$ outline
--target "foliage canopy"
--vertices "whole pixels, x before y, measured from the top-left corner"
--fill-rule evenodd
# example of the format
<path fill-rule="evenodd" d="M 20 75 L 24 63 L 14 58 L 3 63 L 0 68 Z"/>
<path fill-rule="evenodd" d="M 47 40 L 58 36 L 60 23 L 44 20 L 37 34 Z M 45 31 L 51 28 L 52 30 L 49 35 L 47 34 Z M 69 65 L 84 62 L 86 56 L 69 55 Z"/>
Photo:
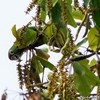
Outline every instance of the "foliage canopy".
<path fill-rule="evenodd" d="M 15 24 L 12 28 L 12 33 L 16 40 L 13 45 L 9 51 L 9 58 L 12 60 L 18 60 L 17 70 L 18 70 L 19 83 L 21 90 L 25 84 L 25 86 L 29 95 L 27 100 L 31 100 L 29 99 L 31 95 L 35 98 L 37 92 L 37 96 L 38 100 L 41 100 L 41 98 L 44 100 L 54 99 L 55 95 L 58 95 L 59 99 L 60 100 L 77 100 L 79 99 L 78 95 L 85 96 L 89 96 L 94 87 L 98 87 L 97 95 L 100 96 L 100 79 L 100 60 L 99 56 L 100 52 L 99 53 L 100 45 L 100 0 L 83 0 L 79 4 L 79 0 L 32 0 L 28 7 L 25 14 L 29 14 L 35 7 L 36 9 L 36 14 L 29 23 L 28 23 L 22 27 L 20 29 L 16 30 L 16 26 Z M 60 53 L 62 54 L 62 58 L 61 58 L 56 66 L 51 63 L 53 62 L 49 62 L 48 59 L 50 56 L 46 47 L 45 49 L 42 48 L 36 48 L 44 44 L 48 44 L 50 52 Z M 50 73 L 48 75 L 48 80 L 45 82 L 43 82 L 43 76 L 41 82 L 39 75 L 41 72 L 44 76 L 45 74 L 44 68 L 45 69 L 46 68 L 50 69 Z M 21 57 L 23 54 L 24 51 L 26 54 L 26 60 L 24 64 L 22 66 L 21 61 Z M 35 26 L 31 25 L 32 20 L 33 21 L 35 21 Z M 73 68 L 73 72 L 71 74 L 70 72 L 70 68 Z M 72 29 L 76 29 L 76 32 L 73 33 Z M 83 30 L 85 31 L 81 31 L 81 29 Z M 94 59 L 94 55 L 96 55 L 95 57 Z"/>

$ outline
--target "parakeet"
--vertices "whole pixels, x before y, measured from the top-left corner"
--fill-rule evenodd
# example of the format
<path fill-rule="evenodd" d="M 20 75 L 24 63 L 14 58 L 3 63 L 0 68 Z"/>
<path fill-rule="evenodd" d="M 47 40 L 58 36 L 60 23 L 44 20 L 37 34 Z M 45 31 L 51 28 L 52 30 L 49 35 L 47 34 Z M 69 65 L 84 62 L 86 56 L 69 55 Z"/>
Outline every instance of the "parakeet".
<path fill-rule="evenodd" d="M 44 35 L 39 33 L 34 26 L 32 27 L 33 26 L 27 28 L 33 30 L 36 32 L 36 37 L 34 41 L 33 39 L 33 43 L 29 44 L 27 47 L 19 48 L 16 46 L 15 45 L 14 43 L 13 45 L 8 52 L 8 56 L 10 60 L 17 60 L 21 57 L 24 52 L 25 51 L 29 49 L 34 49 L 34 47 L 38 47 L 39 46 L 47 43 L 47 39 Z M 18 29 L 16 33 L 19 34 L 17 36 L 20 34 L 18 33 L 20 29 Z M 17 41 L 13 42 L 15 43 Z M 18 36 L 17 38 L 19 38 Z M 19 42 L 18 40 L 17 42 Z M 25 35 L 25 32 L 24 33 Z M 27 37 L 26 36 L 26 38 L 27 38 Z M 30 38 L 29 37 L 29 39 L 30 39 Z M 29 40 L 28 39 L 28 41 L 29 41 Z"/>

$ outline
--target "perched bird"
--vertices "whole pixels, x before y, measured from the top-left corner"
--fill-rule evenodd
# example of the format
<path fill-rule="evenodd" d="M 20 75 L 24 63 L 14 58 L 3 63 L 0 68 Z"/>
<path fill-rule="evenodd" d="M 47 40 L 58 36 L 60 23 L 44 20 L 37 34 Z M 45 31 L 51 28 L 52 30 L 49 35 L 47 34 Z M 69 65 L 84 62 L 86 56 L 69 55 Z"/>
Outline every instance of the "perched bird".
<path fill-rule="evenodd" d="M 39 33 L 34 26 L 30 26 L 32 27 L 28 27 L 28 29 L 22 34 L 24 35 L 22 43 L 23 42 L 23 44 L 22 44 L 21 45 L 19 41 L 20 36 L 19 38 L 19 35 L 20 31 L 18 31 L 22 29 L 18 29 L 16 32 L 16 33 L 17 34 L 13 33 L 15 38 L 16 38 L 16 40 L 13 45 L 9 50 L 8 52 L 8 56 L 10 60 L 18 60 L 26 50 L 30 49 L 34 49 L 34 48 L 47 43 L 47 39 L 44 35 Z M 25 46 L 23 45 L 24 44 L 25 44 Z M 19 43 L 20 45 L 19 47 Z"/>

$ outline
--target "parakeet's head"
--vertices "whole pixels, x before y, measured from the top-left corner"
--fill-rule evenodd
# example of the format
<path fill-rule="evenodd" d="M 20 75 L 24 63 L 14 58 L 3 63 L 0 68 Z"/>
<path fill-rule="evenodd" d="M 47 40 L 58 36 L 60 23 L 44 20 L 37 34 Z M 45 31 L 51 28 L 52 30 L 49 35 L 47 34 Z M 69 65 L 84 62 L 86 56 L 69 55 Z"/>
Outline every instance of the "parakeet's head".
<path fill-rule="evenodd" d="M 25 48 L 21 49 L 18 49 L 17 47 L 13 45 L 8 52 L 8 56 L 10 60 L 17 60 L 21 57 L 25 50 Z"/>

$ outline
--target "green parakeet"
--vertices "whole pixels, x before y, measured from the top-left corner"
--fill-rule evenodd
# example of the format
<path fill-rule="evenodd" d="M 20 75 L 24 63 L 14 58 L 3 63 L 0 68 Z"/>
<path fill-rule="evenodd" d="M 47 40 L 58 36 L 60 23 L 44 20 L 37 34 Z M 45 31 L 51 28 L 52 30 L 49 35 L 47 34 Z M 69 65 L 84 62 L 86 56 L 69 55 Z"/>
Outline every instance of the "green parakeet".
<path fill-rule="evenodd" d="M 16 39 L 16 40 L 13 45 L 8 52 L 8 56 L 10 60 L 17 60 L 21 57 L 25 50 L 31 49 L 35 49 L 34 48 L 47 43 L 47 39 L 44 35 L 39 33 L 34 26 L 30 26 L 32 27 L 27 27 L 29 28 L 25 31 L 27 32 L 24 32 L 24 36 L 23 40 L 24 42 L 22 45 L 20 43 L 20 47 L 18 43 L 20 42 L 18 41 L 19 37 L 19 33 L 21 28 L 17 30 L 17 31 L 16 33 L 14 29 L 14 32 L 12 31 L 13 34 Z M 35 34 L 37 34 L 35 36 L 37 37 L 31 37 L 34 36 L 34 32 L 32 35 L 32 30 L 36 32 Z M 24 46 L 23 44 L 29 44 Z"/>

